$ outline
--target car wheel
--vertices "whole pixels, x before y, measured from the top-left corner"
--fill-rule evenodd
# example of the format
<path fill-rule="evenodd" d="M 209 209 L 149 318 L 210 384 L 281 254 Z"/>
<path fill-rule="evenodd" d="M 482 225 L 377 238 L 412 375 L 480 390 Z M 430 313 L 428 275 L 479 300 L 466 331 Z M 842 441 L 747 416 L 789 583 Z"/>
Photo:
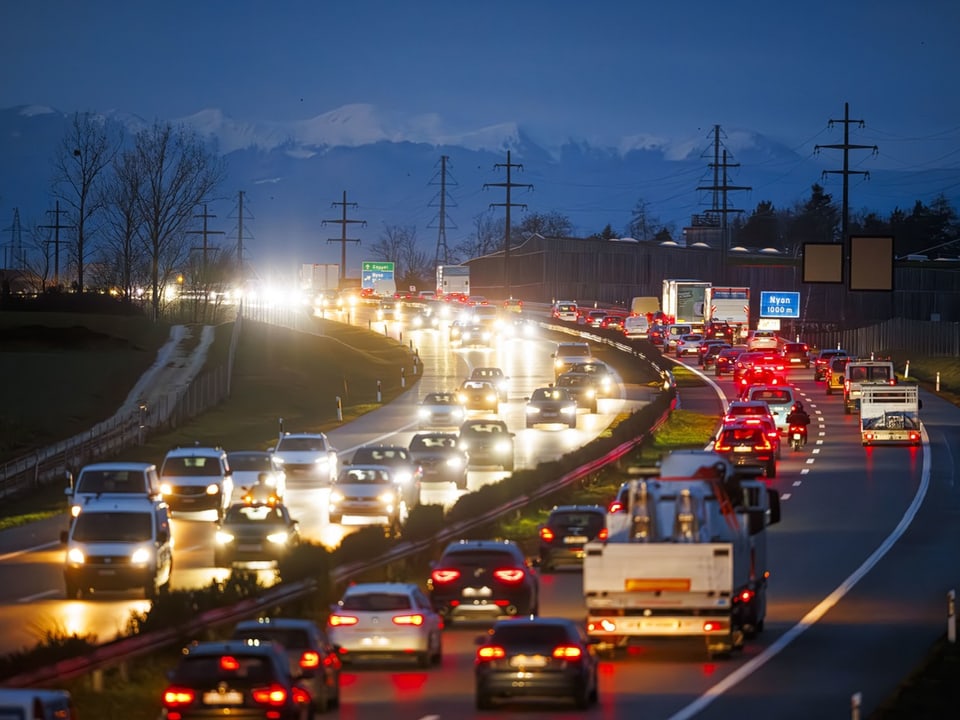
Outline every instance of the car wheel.
<path fill-rule="evenodd" d="M 435 637 L 436 647 L 435 651 L 431 655 L 430 659 L 433 666 L 440 666 L 442 663 L 443 652 L 442 647 L 442 635 L 438 632 Z"/>
<path fill-rule="evenodd" d="M 431 664 L 431 654 L 429 650 L 421 653 L 418 653 L 416 658 L 418 667 L 424 669 L 429 668 Z"/>
<path fill-rule="evenodd" d="M 331 708 L 330 690 L 326 687 L 324 687 L 319 697 L 314 700 L 312 711 L 318 713 L 325 713 Z"/>
<path fill-rule="evenodd" d="M 599 687 L 598 674 L 595 670 L 593 677 L 593 686 L 590 692 L 590 700 L 591 704 L 597 704 L 599 701 Z"/>
<path fill-rule="evenodd" d="M 772 460 L 767 463 L 765 474 L 767 478 L 775 478 L 777 473 L 777 465 L 775 460 Z"/>

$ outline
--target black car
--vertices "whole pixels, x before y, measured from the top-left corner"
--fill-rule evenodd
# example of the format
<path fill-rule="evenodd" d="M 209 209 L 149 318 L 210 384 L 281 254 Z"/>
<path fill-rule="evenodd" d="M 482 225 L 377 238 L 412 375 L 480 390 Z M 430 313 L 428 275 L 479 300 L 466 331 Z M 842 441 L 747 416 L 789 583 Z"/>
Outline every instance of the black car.
<path fill-rule="evenodd" d="M 589 413 L 597 413 L 599 389 L 597 377 L 585 373 L 571 372 L 565 372 L 558 377 L 556 383 L 557 387 L 566 391 L 575 400 L 577 407 L 586 408 Z"/>
<path fill-rule="evenodd" d="M 458 489 L 467 489 L 467 476 L 468 456 L 459 446 L 459 438 L 455 433 L 427 432 L 415 434 L 408 447 L 411 457 L 421 468 L 421 483 L 446 482 L 453 482 Z"/>
<path fill-rule="evenodd" d="M 714 444 L 714 451 L 723 455 L 735 466 L 755 466 L 761 468 L 767 478 L 775 478 L 777 468 L 776 449 L 759 424 L 749 424 L 745 422 L 726 425 L 722 427 Z"/>
<path fill-rule="evenodd" d="M 577 401 L 564 387 L 551 387 L 537 388 L 527 400 L 525 411 L 526 415 L 526 427 L 531 428 L 543 424 L 564 424 L 571 428 L 576 428 L 577 422 Z"/>
<path fill-rule="evenodd" d="M 307 720 L 311 715 L 313 699 L 305 686 L 299 683 L 299 672 L 293 670 L 284 649 L 277 644 L 232 640 L 224 642 L 199 642 L 185 648 L 177 666 L 170 675 L 170 683 L 163 693 L 161 718 L 169 720 L 196 720 L 213 717 L 248 718 L 274 718 L 278 720 Z"/>
<path fill-rule="evenodd" d="M 539 566 L 542 572 L 549 572 L 561 565 L 570 565 L 581 566 L 584 555 L 584 544 L 597 539 L 606 539 L 606 509 L 597 505 L 568 505 L 554 507 L 544 524 L 539 527 Z"/>
<path fill-rule="evenodd" d="M 715 375 L 720 376 L 726 373 L 732 373 L 738 357 L 745 350 L 741 347 L 734 346 L 721 349 L 716 355 L 713 362 Z"/>
<path fill-rule="evenodd" d="M 292 665 L 299 668 L 298 684 L 303 685 L 310 693 L 315 711 L 322 713 L 340 704 L 340 676 L 342 665 L 338 654 L 322 629 L 311 620 L 298 618 L 266 617 L 238 623 L 233 630 L 232 639 L 237 640 L 276 643 L 283 647 Z"/>
<path fill-rule="evenodd" d="M 720 350 L 731 346 L 730 344 L 722 340 L 714 339 L 708 339 L 702 342 L 698 350 L 698 365 L 705 368 L 712 364 Z"/>
<path fill-rule="evenodd" d="M 250 502 L 231 505 L 222 521 L 218 523 L 215 536 L 214 565 L 218 567 L 229 567 L 236 563 L 263 562 L 276 562 L 300 543 L 299 523 L 291 518 L 286 507 L 281 503 Z"/>
<path fill-rule="evenodd" d="M 797 342 L 789 342 L 784 344 L 781 352 L 785 367 L 799 367 L 810 368 L 809 346 L 805 343 Z"/>
<path fill-rule="evenodd" d="M 477 540 L 459 540 L 448 545 L 437 562 L 433 563 L 428 585 L 432 606 L 450 625 L 455 619 L 470 619 L 538 614 L 539 590 L 539 579 L 517 544 L 511 541 Z"/>
<path fill-rule="evenodd" d="M 459 338 L 460 342 L 463 347 L 488 347 L 492 346 L 495 340 L 495 335 L 493 331 L 489 326 L 484 324 L 475 323 L 463 326 L 461 330 Z"/>
<path fill-rule="evenodd" d="M 475 697 L 477 710 L 492 709 L 494 699 L 521 697 L 530 697 L 553 701 L 559 696 L 571 698 L 578 709 L 585 709 L 598 701 L 598 662 L 595 649 L 580 626 L 568 618 L 527 618 L 497 621 L 487 635 L 479 637 L 475 663 Z"/>
<path fill-rule="evenodd" d="M 830 373 L 831 363 L 833 359 L 839 356 L 846 356 L 850 354 L 847 351 L 835 348 L 821 349 L 814 359 L 814 380 L 817 381 L 827 379 Z"/>
<path fill-rule="evenodd" d="M 507 471 L 512 472 L 514 468 L 514 433 L 509 431 L 504 421 L 491 419 L 472 419 L 464 422 L 459 428 L 459 447 L 468 455 L 468 468 L 490 466 L 498 466 Z"/>

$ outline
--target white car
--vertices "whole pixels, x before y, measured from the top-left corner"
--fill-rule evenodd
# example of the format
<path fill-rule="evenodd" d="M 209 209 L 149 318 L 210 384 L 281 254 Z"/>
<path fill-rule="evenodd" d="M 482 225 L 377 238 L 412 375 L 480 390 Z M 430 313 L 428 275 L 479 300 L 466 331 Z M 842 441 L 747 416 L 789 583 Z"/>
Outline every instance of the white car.
<path fill-rule="evenodd" d="M 704 340 L 704 335 L 697 333 L 683 334 L 677 341 L 675 348 L 677 358 L 689 355 L 698 355 L 699 348 Z"/>
<path fill-rule="evenodd" d="M 307 475 L 325 483 L 333 482 L 338 472 L 338 455 L 336 449 L 331 446 L 326 435 L 322 433 L 284 433 L 280 437 L 276 446 L 270 449 L 288 479 L 294 475 Z"/>
<path fill-rule="evenodd" d="M 264 480 L 267 487 L 278 499 L 284 498 L 286 476 L 282 465 L 273 453 L 262 451 L 236 451 L 228 453 L 228 460 L 233 476 L 233 483 L 235 488 L 251 488 L 256 486 L 261 475 L 265 475 Z"/>
<path fill-rule="evenodd" d="M 421 402 L 418 408 L 418 423 L 420 429 L 458 426 L 466 419 L 466 411 L 456 392 L 438 392 L 436 393 L 428 393 Z"/>
<path fill-rule="evenodd" d="M 396 528 L 405 518 L 404 489 L 395 479 L 392 468 L 379 465 L 349 465 L 342 470 L 330 490 L 328 511 L 330 524 L 339 524 L 344 516 L 357 517 L 377 518 L 390 527 Z"/>
<path fill-rule="evenodd" d="M 216 511 L 218 519 L 222 518 L 231 503 L 233 488 L 233 479 L 226 452 L 220 447 L 186 446 L 172 449 L 166 455 L 160 470 L 160 492 L 172 512 Z"/>
<path fill-rule="evenodd" d="M 779 346 L 779 341 L 776 332 L 767 330 L 749 330 L 746 341 L 747 351 L 764 350 L 777 350 Z"/>
<path fill-rule="evenodd" d="M 442 620 L 432 607 L 429 599 L 415 583 L 356 583 L 348 587 L 328 618 L 327 636 L 331 643 L 340 648 L 340 659 L 345 664 L 362 659 L 413 658 L 423 668 L 440 664 L 442 656 Z"/>

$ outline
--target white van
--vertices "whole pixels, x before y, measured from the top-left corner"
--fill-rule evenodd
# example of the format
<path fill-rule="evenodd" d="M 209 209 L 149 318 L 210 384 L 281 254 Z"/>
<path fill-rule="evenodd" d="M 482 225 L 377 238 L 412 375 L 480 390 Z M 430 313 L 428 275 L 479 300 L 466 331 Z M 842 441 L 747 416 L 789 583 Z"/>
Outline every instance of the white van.
<path fill-rule="evenodd" d="M 17 689 L 1 688 L 0 693 L 0 720 L 76 720 L 78 716 L 73 705 L 69 691 L 59 690 L 24 688 Z"/>
<path fill-rule="evenodd" d="M 629 316 L 624 319 L 624 333 L 627 338 L 632 339 L 644 339 L 648 338 L 649 328 L 649 321 L 645 316 L 641 315 Z"/>
<path fill-rule="evenodd" d="M 675 349 L 677 342 L 681 336 L 693 333 L 692 325 L 688 324 L 672 324 L 668 326 L 663 339 L 663 350 L 665 354 Z"/>
<path fill-rule="evenodd" d="M 572 301 L 558 301 L 554 303 L 552 310 L 552 316 L 556 319 L 571 322 L 577 322 L 579 315 L 579 311 L 577 303 Z"/>
<path fill-rule="evenodd" d="M 168 507 L 164 502 L 154 502 L 146 498 L 101 498 L 87 502 L 68 530 L 61 533 L 61 543 L 67 547 L 63 574 L 67 599 L 76 599 L 90 590 L 116 590 L 143 589 L 147 599 L 154 599 L 159 592 L 169 588 L 173 563 L 172 552 L 173 544 Z"/>
<path fill-rule="evenodd" d="M 70 507 L 71 517 L 79 515 L 84 505 L 92 500 L 103 497 L 122 498 L 139 497 L 159 501 L 161 498 L 159 474 L 155 465 L 151 463 L 135 462 L 108 462 L 83 466 L 75 482 L 71 473 L 67 473 L 68 486 L 65 491 Z"/>

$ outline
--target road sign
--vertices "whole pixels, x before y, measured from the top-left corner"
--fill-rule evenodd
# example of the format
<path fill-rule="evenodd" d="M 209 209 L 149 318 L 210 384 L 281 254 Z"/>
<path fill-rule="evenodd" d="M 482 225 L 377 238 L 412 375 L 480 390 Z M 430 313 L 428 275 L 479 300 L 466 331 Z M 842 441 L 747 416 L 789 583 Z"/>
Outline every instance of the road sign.
<path fill-rule="evenodd" d="M 375 289 L 377 285 L 380 281 L 394 281 L 395 262 L 381 261 L 363 261 L 361 269 L 361 287 L 364 289 Z"/>
<path fill-rule="evenodd" d="M 760 318 L 799 318 L 799 292 L 785 292 L 761 291 L 760 296 Z"/>
<path fill-rule="evenodd" d="M 395 270 L 395 263 L 386 261 L 362 261 L 362 272 L 367 272 L 390 273 L 391 278 Z"/>

